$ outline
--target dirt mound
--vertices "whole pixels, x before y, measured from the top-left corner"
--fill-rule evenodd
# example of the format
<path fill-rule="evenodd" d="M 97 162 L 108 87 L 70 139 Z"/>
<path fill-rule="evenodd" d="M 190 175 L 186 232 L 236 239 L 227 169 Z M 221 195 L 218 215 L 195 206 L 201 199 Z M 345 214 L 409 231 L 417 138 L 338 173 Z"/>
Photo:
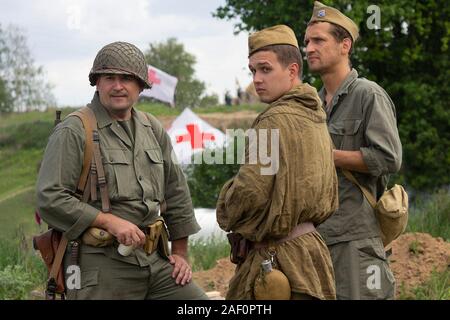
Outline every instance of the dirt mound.
<path fill-rule="evenodd" d="M 391 267 L 395 277 L 397 285 L 397 295 L 400 293 L 402 285 L 406 293 L 411 289 L 427 281 L 430 277 L 433 271 L 442 272 L 450 266 L 450 243 L 446 242 L 441 238 L 434 238 L 430 235 L 425 233 L 409 233 L 401 235 L 393 244 L 393 253 L 390 259 Z"/>
<path fill-rule="evenodd" d="M 423 233 L 408 233 L 401 236 L 393 242 L 392 249 L 393 252 L 390 258 L 391 267 L 397 282 L 397 296 L 400 292 L 401 285 L 406 292 L 422 283 L 426 282 L 430 277 L 433 270 L 443 272 L 450 264 L 450 243 L 446 242 L 441 238 L 433 238 L 431 235 Z M 228 258 L 224 258 L 217 261 L 217 265 L 212 269 L 194 273 L 193 278 L 196 283 L 206 291 L 219 291 L 223 298 L 226 294 L 229 281 L 234 273 L 235 265 L 230 262 Z"/>
<path fill-rule="evenodd" d="M 234 275 L 235 265 L 230 262 L 229 258 L 224 258 L 219 260 L 218 259 L 216 266 L 210 270 L 195 272 L 193 274 L 193 279 L 196 283 L 198 285 L 206 291 L 208 292 L 212 291 L 216 291 L 220 292 L 221 296 L 224 298 L 228 289 L 228 284 L 233 275 Z"/>

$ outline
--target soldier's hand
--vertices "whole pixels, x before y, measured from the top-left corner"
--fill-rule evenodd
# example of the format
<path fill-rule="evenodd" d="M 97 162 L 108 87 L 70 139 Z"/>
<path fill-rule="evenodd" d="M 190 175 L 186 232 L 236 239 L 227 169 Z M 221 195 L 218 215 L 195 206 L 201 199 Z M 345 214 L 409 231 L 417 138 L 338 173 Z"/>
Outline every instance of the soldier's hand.
<path fill-rule="evenodd" d="M 126 220 L 111 214 L 100 213 L 96 219 L 93 225 L 105 229 L 117 238 L 118 242 L 127 246 L 132 245 L 136 247 L 143 245 L 145 242 L 145 234 L 134 224 Z"/>
<path fill-rule="evenodd" d="M 181 255 L 175 254 L 173 254 L 169 256 L 169 261 L 173 266 L 174 264 L 174 269 L 172 273 L 172 278 L 176 278 L 175 279 L 176 284 L 180 284 L 183 286 L 188 283 L 189 283 L 192 277 L 192 273 L 191 268 L 189 264 L 185 258 Z"/>

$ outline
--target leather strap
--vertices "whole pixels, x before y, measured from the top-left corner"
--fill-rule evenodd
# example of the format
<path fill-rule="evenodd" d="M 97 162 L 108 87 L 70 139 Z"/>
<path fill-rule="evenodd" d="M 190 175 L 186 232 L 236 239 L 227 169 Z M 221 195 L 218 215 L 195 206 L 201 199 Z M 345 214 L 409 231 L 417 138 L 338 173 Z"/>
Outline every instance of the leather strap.
<path fill-rule="evenodd" d="M 257 249 L 265 248 L 273 245 L 277 245 L 281 244 L 290 240 L 296 239 L 302 235 L 312 232 L 316 230 L 313 223 L 309 222 L 305 222 L 298 225 L 285 237 L 274 241 L 270 241 L 252 242 L 251 245 L 252 248 Z"/>
<path fill-rule="evenodd" d="M 61 240 L 58 247 L 51 270 L 50 269 L 49 279 L 54 279 L 56 280 L 57 275 L 61 266 L 64 254 L 68 243 L 68 239 L 63 235 L 61 236 Z"/>
<path fill-rule="evenodd" d="M 96 126 L 95 116 L 90 108 L 84 106 L 83 108 L 68 115 L 69 116 L 77 116 L 81 120 L 84 127 L 86 136 L 85 143 L 84 155 L 82 171 L 78 182 L 77 189 L 77 194 L 83 194 L 85 189 L 90 169 L 90 165 L 92 157 L 93 151 L 93 143 L 92 134 L 93 128 L 92 123 L 94 122 Z M 91 120 L 94 119 L 94 121 Z"/>
<path fill-rule="evenodd" d="M 100 191 L 101 198 L 102 204 L 102 212 L 106 213 L 110 213 L 111 209 L 107 187 L 107 184 L 101 157 L 99 142 L 99 135 L 96 129 L 93 131 L 94 149 L 93 156 L 93 160 L 92 160 L 95 164 L 97 176 L 97 179 Z"/>
<path fill-rule="evenodd" d="M 342 171 L 345 176 L 345 177 L 358 186 L 368 201 L 372 207 L 373 208 L 375 209 L 377 201 L 376 200 L 370 192 L 359 183 L 351 172 L 345 169 L 342 169 Z"/>

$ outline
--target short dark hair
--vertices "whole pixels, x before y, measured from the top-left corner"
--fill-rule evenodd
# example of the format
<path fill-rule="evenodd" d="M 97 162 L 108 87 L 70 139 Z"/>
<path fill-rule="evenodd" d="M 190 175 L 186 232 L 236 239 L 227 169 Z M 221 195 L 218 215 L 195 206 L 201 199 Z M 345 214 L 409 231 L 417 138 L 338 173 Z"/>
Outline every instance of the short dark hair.
<path fill-rule="evenodd" d="M 276 55 L 278 60 L 282 66 L 286 68 L 292 63 L 297 63 L 299 67 L 299 74 L 298 76 L 300 80 L 302 77 L 303 65 L 303 61 L 302 56 L 300 50 L 296 47 L 291 45 L 283 44 L 273 44 L 275 45 L 270 45 L 263 47 L 252 53 L 253 54 L 259 51 L 273 51 Z"/>

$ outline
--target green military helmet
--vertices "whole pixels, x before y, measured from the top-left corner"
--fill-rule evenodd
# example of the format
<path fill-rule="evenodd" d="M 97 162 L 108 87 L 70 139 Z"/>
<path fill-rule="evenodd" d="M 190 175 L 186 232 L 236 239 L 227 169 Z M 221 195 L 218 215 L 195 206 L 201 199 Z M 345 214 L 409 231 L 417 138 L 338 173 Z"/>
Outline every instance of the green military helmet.
<path fill-rule="evenodd" d="M 89 74 L 89 79 L 91 86 L 95 86 L 98 75 L 105 74 L 127 74 L 135 76 L 143 84 L 144 88 L 151 88 L 152 84 L 148 79 L 148 70 L 144 55 L 135 45 L 124 42 L 114 42 L 103 47 L 98 53 L 94 61 L 93 66 Z"/>

